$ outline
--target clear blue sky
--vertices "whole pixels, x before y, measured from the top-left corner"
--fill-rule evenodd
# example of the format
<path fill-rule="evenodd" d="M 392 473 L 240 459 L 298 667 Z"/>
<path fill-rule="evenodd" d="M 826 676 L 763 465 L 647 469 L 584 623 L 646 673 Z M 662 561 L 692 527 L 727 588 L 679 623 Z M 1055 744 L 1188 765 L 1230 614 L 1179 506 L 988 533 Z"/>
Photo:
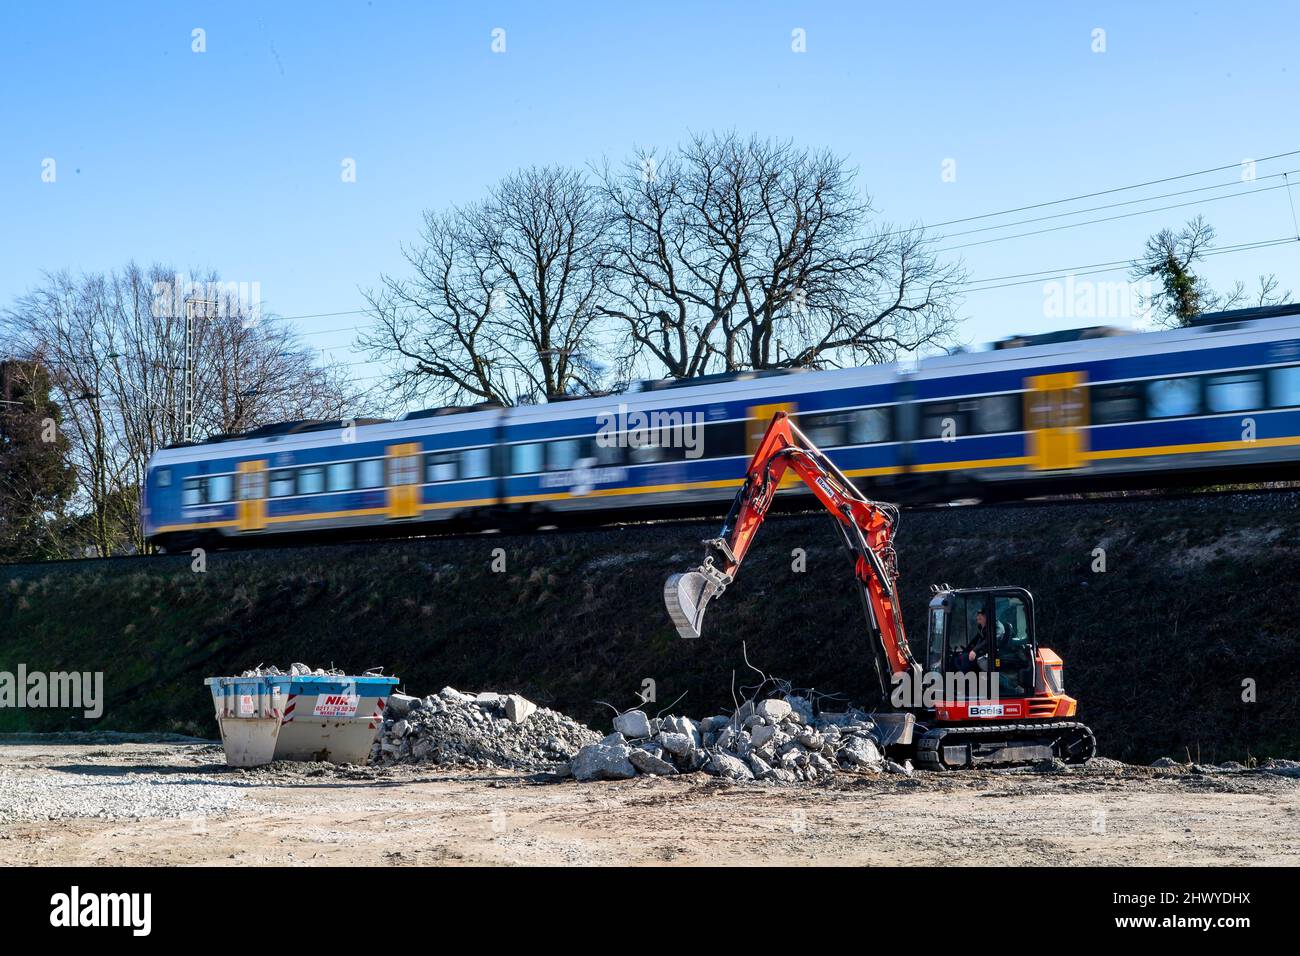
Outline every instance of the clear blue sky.
<path fill-rule="evenodd" d="M 49 0 L 0 8 L 0 305 L 34 285 L 43 269 L 106 270 L 132 259 L 217 268 L 227 280 L 259 282 L 265 307 L 288 317 L 360 309 L 358 288 L 401 266 L 398 244 L 415 238 L 421 210 L 474 199 L 492 182 L 519 165 L 618 159 L 636 144 L 669 146 L 691 131 L 734 128 L 830 148 L 848 157 L 886 219 L 939 222 L 1300 149 L 1300 17 L 1294 4 L 1077 3 L 947 4 L 746 2 L 572 3 L 72 3 Z M 959 250 L 973 279 L 1130 259 L 1149 233 L 1197 213 L 1188 208 Z M 1091 324 L 1044 315 L 1044 289 L 1037 283 L 967 295 L 963 337 L 974 344 L 1015 332 Z M 1203 203 L 1223 246 L 1294 234 L 1286 190 Z M 1300 243 L 1212 258 L 1205 272 L 1216 285 L 1273 271 L 1300 297 Z M 358 315 L 297 319 L 307 341 L 348 362 Z M 1229 172 L 1010 217 L 1014 219 L 1240 179 Z M 1259 166 L 1258 177 L 1300 167 L 1300 155 Z M 207 53 L 191 53 L 191 30 L 206 30 Z M 356 160 L 357 183 L 341 182 L 341 161 Z M 806 30 L 807 53 L 791 52 L 793 29 Z M 491 52 L 493 28 L 506 30 L 506 53 Z M 57 160 L 57 182 L 40 181 L 45 158 Z M 1092 52 L 1094 28 L 1105 29 L 1105 53 Z M 956 181 L 941 178 L 944 159 L 956 160 Z M 1186 202 L 1221 194 L 1209 191 L 1153 204 Z M 995 232 L 954 239 L 943 246 L 1001 235 Z"/>

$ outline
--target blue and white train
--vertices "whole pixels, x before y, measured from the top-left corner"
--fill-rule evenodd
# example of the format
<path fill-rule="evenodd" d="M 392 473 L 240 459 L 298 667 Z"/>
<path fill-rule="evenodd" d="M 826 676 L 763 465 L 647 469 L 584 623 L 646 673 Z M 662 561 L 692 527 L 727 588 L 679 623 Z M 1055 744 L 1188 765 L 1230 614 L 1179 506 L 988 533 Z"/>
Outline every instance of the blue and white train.
<path fill-rule="evenodd" d="M 161 450 L 150 459 L 141 510 L 146 538 L 163 549 L 226 545 L 300 533 L 367 536 L 383 533 L 420 534 L 440 525 L 514 527 L 719 511 L 731 500 L 750 453 L 776 409 L 794 412 L 806 433 L 870 496 L 906 502 L 1012 498 L 1063 491 L 1295 477 L 1300 459 L 1300 304 L 1214 314 L 1183 330 L 1133 334 L 1097 329 L 1008 340 L 989 350 L 927 359 L 907 370 L 894 366 L 822 371 L 752 373 L 645 385 L 626 393 L 533 406 L 428 410 L 394 421 L 298 422 Z"/>

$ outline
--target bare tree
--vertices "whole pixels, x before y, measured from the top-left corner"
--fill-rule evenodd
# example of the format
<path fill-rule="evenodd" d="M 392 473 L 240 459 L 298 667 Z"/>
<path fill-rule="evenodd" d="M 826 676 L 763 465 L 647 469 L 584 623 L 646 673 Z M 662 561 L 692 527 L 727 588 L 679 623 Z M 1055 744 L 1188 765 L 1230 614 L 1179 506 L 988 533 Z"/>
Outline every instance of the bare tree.
<path fill-rule="evenodd" d="M 548 399 L 595 389 L 599 375 L 599 259 L 604 221 L 599 197 L 579 170 L 536 166 L 510 176 L 493 188 L 486 201 L 441 212 L 426 212 L 419 242 L 402 250 L 411 272 L 407 277 L 382 276 L 379 288 L 365 292 L 375 324 L 358 339 L 361 347 L 391 367 L 390 384 L 401 402 L 427 398 L 449 403 L 475 400 L 507 404 Z"/>
<path fill-rule="evenodd" d="M 1215 310 L 1269 306 L 1287 302 L 1292 298 L 1290 289 L 1278 291 L 1280 283 L 1275 274 L 1257 275 L 1257 284 L 1252 292 L 1242 280 L 1236 280 L 1230 289 L 1221 295 L 1216 295 L 1214 306 Z"/>
<path fill-rule="evenodd" d="M 956 288 L 963 276 L 959 265 L 939 263 L 927 247 L 922 231 L 874 224 L 870 199 L 859 194 L 855 173 L 833 154 L 799 148 L 790 143 L 717 134 L 696 137 L 667 157 L 643 150 L 618 170 L 604 169 L 600 182 L 612 219 L 605 255 L 606 312 L 621 321 L 626 334 L 624 359 L 633 361 L 644 350 L 674 377 L 689 377 L 719 370 L 816 367 L 887 361 L 902 353 L 949 341 L 955 325 Z"/>
<path fill-rule="evenodd" d="M 48 368 L 53 393 L 64 410 L 63 430 L 68 437 L 79 491 L 74 503 L 86 511 L 90 545 L 103 556 L 124 546 L 144 549 L 136 506 L 149 457 L 159 448 L 185 438 L 182 407 L 186 297 L 205 303 L 193 325 L 195 437 L 229 433 L 284 419 L 340 417 L 354 401 L 341 370 L 318 363 L 314 352 L 299 345 L 291 329 L 224 291 L 226 287 L 213 272 L 180 284 L 174 270 L 156 264 L 146 269 L 131 263 L 119 272 L 74 276 L 67 272 L 47 274 L 43 282 L 0 316 L 0 325 L 12 337 L 15 354 Z"/>

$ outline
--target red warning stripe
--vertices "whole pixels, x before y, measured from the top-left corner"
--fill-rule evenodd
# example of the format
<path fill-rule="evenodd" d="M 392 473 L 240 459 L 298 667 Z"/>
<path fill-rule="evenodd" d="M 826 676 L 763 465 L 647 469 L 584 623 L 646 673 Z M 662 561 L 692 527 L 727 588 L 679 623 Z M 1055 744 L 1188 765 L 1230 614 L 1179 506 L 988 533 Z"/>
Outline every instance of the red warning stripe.
<path fill-rule="evenodd" d="M 290 693 L 287 698 L 287 702 L 282 720 L 282 723 L 292 722 L 296 706 L 295 699 L 298 695 Z"/>

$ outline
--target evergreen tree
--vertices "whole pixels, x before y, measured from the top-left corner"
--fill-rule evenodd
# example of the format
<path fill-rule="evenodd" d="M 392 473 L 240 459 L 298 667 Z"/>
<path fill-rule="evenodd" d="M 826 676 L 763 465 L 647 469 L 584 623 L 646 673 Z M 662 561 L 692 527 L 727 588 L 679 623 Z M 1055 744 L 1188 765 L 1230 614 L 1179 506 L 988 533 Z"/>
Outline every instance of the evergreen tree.
<path fill-rule="evenodd" d="M 69 440 L 62 434 L 60 407 L 51 400 L 48 374 L 36 363 L 17 360 L 0 361 L 0 561 L 40 560 L 62 556 L 61 532 L 65 519 L 65 506 L 75 490 L 74 472 L 69 462 Z"/>

